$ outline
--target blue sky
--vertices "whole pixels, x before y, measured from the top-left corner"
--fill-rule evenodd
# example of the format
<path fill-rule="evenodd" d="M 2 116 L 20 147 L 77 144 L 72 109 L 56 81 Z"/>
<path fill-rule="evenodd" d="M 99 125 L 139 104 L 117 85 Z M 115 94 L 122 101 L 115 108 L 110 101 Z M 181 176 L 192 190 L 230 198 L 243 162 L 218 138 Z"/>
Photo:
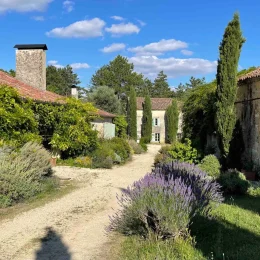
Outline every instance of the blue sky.
<path fill-rule="evenodd" d="M 153 79 L 161 69 L 168 75 L 170 86 L 177 86 L 180 82 L 185 83 L 192 76 L 200 77 L 205 76 L 207 80 L 214 79 L 216 71 L 216 62 L 218 58 L 218 48 L 226 25 L 232 18 L 234 12 L 239 11 L 243 33 L 247 40 L 243 47 L 239 64 L 241 69 L 251 66 L 258 66 L 260 57 L 260 23 L 259 17 L 260 9 L 260 1 L 254 0 L 220 0 L 216 1 L 200 0 L 188 0 L 184 1 L 164 0 L 159 1 L 149 0 L 39 0 L 0 0 L 0 28 L 1 32 L 0 67 L 7 70 L 15 68 L 15 51 L 12 47 L 16 44 L 46 43 L 48 47 L 47 56 L 47 62 L 56 66 L 71 64 L 79 76 L 83 87 L 88 86 L 92 75 L 98 68 L 107 63 L 119 54 L 124 56 L 134 63 L 136 71 L 141 72 L 146 76 Z"/>

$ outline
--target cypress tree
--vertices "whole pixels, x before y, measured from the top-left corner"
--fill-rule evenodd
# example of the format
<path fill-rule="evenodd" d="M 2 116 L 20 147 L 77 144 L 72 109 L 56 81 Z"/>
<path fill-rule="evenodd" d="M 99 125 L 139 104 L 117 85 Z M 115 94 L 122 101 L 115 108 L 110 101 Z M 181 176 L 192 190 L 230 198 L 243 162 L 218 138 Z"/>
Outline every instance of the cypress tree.
<path fill-rule="evenodd" d="M 150 143 L 151 142 L 152 132 L 152 115 L 151 100 L 149 96 L 146 96 L 144 102 L 143 107 L 143 111 L 142 124 L 141 135 L 146 143 Z"/>
<path fill-rule="evenodd" d="M 237 71 L 240 54 L 242 46 L 245 41 L 242 35 L 240 24 L 239 15 L 236 13 L 233 18 L 233 20 L 229 22 L 225 30 L 223 38 L 219 48 L 219 57 L 216 76 L 217 80 L 217 88 L 216 93 L 215 112 L 216 126 L 219 143 L 223 158 L 224 159 L 226 158 L 229 152 L 229 147 L 236 121 L 235 107 L 234 103 L 236 99 L 237 87 Z"/>
<path fill-rule="evenodd" d="M 165 125 L 166 139 L 166 143 L 172 143 L 177 140 L 176 139 L 178 128 L 178 118 L 179 114 L 176 100 L 173 100 L 172 103 L 167 109 L 165 113 Z"/>
<path fill-rule="evenodd" d="M 130 91 L 128 103 L 128 133 L 129 137 L 135 140 L 137 140 L 137 109 L 136 96 L 135 89 L 132 87 L 130 87 Z"/>

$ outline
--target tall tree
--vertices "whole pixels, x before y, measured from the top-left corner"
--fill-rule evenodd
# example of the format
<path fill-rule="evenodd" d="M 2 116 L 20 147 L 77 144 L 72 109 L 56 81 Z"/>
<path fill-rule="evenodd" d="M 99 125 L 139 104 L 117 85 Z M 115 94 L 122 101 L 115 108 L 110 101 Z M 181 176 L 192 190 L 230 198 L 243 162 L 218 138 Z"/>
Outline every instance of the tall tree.
<path fill-rule="evenodd" d="M 80 84 L 80 82 L 77 74 L 73 72 L 73 70 L 71 66 L 67 65 L 66 67 L 61 68 L 57 68 L 54 66 L 47 66 L 46 71 L 46 82 L 47 90 L 49 90 L 58 94 L 65 96 L 70 96 L 71 92 L 71 86 Z"/>
<path fill-rule="evenodd" d="M 202 85 L 206 84 L 205 79 L 204 77 L 200 79 L 201 78 L 196 78 L 192 76 L 189 80 L 190 81 L 184 84 L 180 83 L 176 89 L 175 90 L 175 96 L 180 100 L 184 100 L 188 95 L 190 91 L 190 90 Z"/>
<path fill-rule="evenodd" d="M 136 95 L 134 87 L 130 87 L 130 91 L 128 103 L 128 133 L 129 137 L 135 140 L 137 140 L 137 108 Z"/>
<path fill-rule="evenodd" d="M 157 77 L 154 81 L 154 84 L 151 93 L 151 97 L 165 97 L 163 98 L 171 97 L 172 95 L 172 91 L 170 87 L 169 86 L 167 79 L 167 75 L 162 71 L 160 71 Z"/>
<path fill-rule="evenodd" d="M 167 109 L 165 113 L 165 125 L 166 139 L 166 143 L 172 143 L 176 141 L 176 139 L 178 128 L 178 117 L 179 115 L 178 108 L 176 100 L 173 100 L 172 103 Z"/>
<path fill-rule="evenodd" d="M 216 101 L 215 105 L 216 113 L 216 125 L 220 148 L 224 159 L 226 158 L 229 152 L 230 143 L 235 125 L 236 120 L 235 109 L 234 103 L 236 99 L 237 87 L 237 72 L 239 59 L 242 46 L 245 41 L 241 31 L 239 15 L 236 13 L 233 18 L 228 24 L 225 30 L 223 38 L 219 48 L 219 57 L 217 69 L 217 80 Z"/>
<path fill-rule="evenodd" d="M 116 94 L 120 96 L 122 93 L 129 94 L 130 86 L 132 86 L 137 89 L 139 86 L 143 86 L 143 75 L 138 73 L 134 72 L 134 65 L 128 62 L 128 59 L 119 55 L 115 59 L 108 64 L 102 67 L 98 70 L 95 73 L 92 77 L 91 82 L 92 86 L 95 87 L 104 86 L 104 85 L 114 89 Z"/>
<path fill-rule="evenodd" d="M 114 90 L 106 86 L 103 86 L 96 88 L 92 91 L 94 92 L 89 93 L 87 97 L 87 101 L 94 103 L 94 104 L 97 108 L 102 109 L 108 112 L 116 114 L 121 114 L 122 112 L 121 104 L 117 96 L 115 95 Z"/>
<path fill-rule="evenodd" d="M 142 121 L 141 136 L 144 138 L 145 142 L 149 143 L 151 142 L 152 134 L 152 113 L 151 100 L 150 96 L 147 95 L 145 98 L 143 106 L 143 114 Z"/>

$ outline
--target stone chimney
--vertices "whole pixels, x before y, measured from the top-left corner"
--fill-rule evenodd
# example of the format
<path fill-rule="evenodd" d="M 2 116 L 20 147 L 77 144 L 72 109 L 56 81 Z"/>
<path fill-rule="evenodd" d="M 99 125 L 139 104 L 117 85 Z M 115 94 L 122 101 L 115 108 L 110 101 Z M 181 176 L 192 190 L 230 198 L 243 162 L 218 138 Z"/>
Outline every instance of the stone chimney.
<path fill-rule="evenodd" d="M 78 99 L 78 90 L 77 86 L 73 85 L 71 87 L 71 96 L 77 99 Z"/>
<path fill-rule="evenodd" d="M 16 78 L 21 81 L 29 85 L 42 90 L 46 90 L 46 50 L 48 50 L 46 44 L 19 44 L 14 46 L 14 48 L 17 48 L 16 53 Z"/>

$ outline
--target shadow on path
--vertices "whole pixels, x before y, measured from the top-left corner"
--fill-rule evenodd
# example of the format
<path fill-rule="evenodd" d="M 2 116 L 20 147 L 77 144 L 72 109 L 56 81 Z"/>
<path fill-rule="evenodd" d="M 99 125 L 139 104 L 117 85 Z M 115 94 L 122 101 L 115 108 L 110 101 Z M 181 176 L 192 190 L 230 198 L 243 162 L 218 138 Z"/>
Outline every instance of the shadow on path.
<path fill-rule="evenodd" d="M 66 245 L 64 245 L 61 238 L 55 231 L 55 230 L 50 227 L 46 228 L 47 233 L 41 240 L 41 247 L 36 253 L 35 259 L 38 260 L 47 260 L 51 259 L 60 260 L 70 260 L 72 259 L 68 249 Z"/>

